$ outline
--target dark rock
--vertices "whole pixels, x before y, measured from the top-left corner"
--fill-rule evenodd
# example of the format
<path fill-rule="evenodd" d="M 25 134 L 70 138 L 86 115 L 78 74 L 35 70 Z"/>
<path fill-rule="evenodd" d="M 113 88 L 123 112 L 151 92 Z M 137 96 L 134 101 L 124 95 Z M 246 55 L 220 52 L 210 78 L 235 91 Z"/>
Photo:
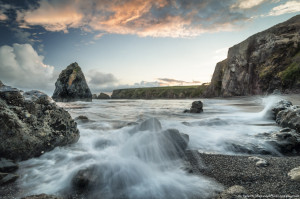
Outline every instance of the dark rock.
<path fill-rule="evenodd" d="M 22 198 L 20 199 L 63 199 L 65 198 L 56 196 L 52 195 L 40 194 L 38 195 L 27 196 Z"/>
<path fill-rule="evenodd" d="M 76 116 L 75 120 L 78 120 L 84 123 L 90 121 L 88 117 L 83 115 L 81 115 L 77 117 Z"/>
<path fill-rule="evenodd" d="M 110 96 L 104 93 L 100 93 L 98 97 L 96 98 L 101 99 L 110 99 Z"/>
<path fill-rule="evenodd" d="M 55 101 L 59 102 L 80 101 L 92 101 L 92 95 L 90 90 L 87 84 L 83 73 L 81 69 L 77 63 L 76 62 L 71 64 L 66 68 L 66 69 L 61 72 L 55 84 L 56 87 L 54 93 L 52 97 Z"/>
<path fill-rule="evenodd" d="M 300 153 L 300 134 L 296 133 L 296 131 L 292 129 L 286 128 L 278 132 L 276 132 L 260 134 L 261 137 L 266 140 L 266 143 L 273 147 L 278 151 L 283 154 L 287 155 L 291 154 Z"/>
<path fill-rule="evenodd" d="M 152 118 L 145 120 L 145 121 L 138 125 L 135 129 L 135 131 L 148 131 L 146 130 L 152 131 L 156 131 L 156 132 L 161 130 L 162 129 L 161 124 L 156 118 Z"/>
<path fill-rule="evenodd" d="M 14 174 L 8 173 L 0 173 L 0 185 L 4 185 L 10 183 L 11 183 L 17 180 L 19 176 Z"/>
<path fill-rule="evenodd" d="M 276 116 L 276 121 L 280 126 L 284 127 L 288 127 L 292 129 L 295 129 L 299 134 L 300 132 L 300 108 L 298 108 L 295 106 L 292 107 L 284 110 L 281 110 Z"/>
<path fill-rule="evenodd" d="M 4 173 L 8 172 L 12 172 L 16 171 L 19 167 L 18 164 L 14 163 L 12 160 L 4 159 L 6 158 L 1 158 L 0 161 L 0 172 L 4 172 Z"/>
<path fill-rule="evenodd" d="M 57 146 L 62 146 L 76 142 L 79 138 L 79 132 L 76 124 L 68 112 L 58 106 L 44 93 L 37 91 L 32 91 L 24 93 L 24 95 L 17 89 L 13 89 L 3 85 L 0 89 L 0 132 L 1 136 L 0 145 L 0 157 L 2 157 L 14 160 L 24 160 L 41 155 L 45 152 L 53 149 Z"/>
<path fill-rule="evenodd" d="M 203 112 L 203 103 L 200 101 L 194 101 L 192 104 L 191 108 L 189 109 L 191 110 L 184 110 L 184 113 L 199 113 Z"/>
<path fill-rule="evenodd" d="M 271 93 L 275 88 L 283 91 L 288 90 L 299 90 L 300 82 L 299 63 L 300 53 L 299 55 L 300 35 L 300 15 L 298 15 L 282 23 L 276 25 L 264 31 L 258 33 L 252 36 L 240 43 L 229 48 L 227 59 L 217 64 L 209 88 L 207 89 L 206 96 L 211 97 L 221 96 L 225 97 L 254 95 L 266 93 Z"/>
<path fill-rule="evenodd" d="M 162 132 L 162 134 L 169 140 L 173 143 L 175 147 L 178 151 L 178 152 L 182 152 L 185 151 L 188 145 L 189 140 L 189 136 L 187 134 L 181 133 L 176 129 L 168 129 Z"/>
<path fill-rule="evenodd" d="M 72 180 L 72 184 L 74 188 L 78 191 L 86 191 L 90 188 L 96 185 L 99 176 L 97 174 L 97 169 L 95 165 L 79 170 L 75 175 Z"/>
<path fill-rule="evenodd" d="M 282 100 L 278 102 L 274 105 L 274 108 L 272 108 L 273 116 L 274 114 L 274 119 L 276 119 L 277 115 L 280 111 L 284 110 L 292 106 L 293 105 L 290 101 L 284 100 Z"/>

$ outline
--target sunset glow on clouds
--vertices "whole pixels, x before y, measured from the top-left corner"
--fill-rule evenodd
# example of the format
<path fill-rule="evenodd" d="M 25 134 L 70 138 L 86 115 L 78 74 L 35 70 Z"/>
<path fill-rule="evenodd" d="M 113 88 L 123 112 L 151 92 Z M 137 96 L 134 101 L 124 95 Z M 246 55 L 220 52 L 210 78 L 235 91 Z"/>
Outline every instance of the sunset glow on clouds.
<path fill-rule="evenodd" d="M 250 19 L 252 10 L 267 2 L 275 2 L 270 0 L 232 1 L 223 1 L 215 0 L 205 1 L 193 0 L 189 1 L 179 0 L 126 0 L 122 1 L 114 0 L 93 0 L 89 1 L 71 0 L 53 0 L 55 1 L 41 0 L 38 8 L 34 8 L 30 10 L 18 12 L 18 20 L 21 24 L 30 26 L 37 25 L 43 26 L 47 31 L 62 31 L 67 32 L 71 28 L 81 28 L 85 30 L 96 31 L 107 33 L 124 34 L 135 34 L 143 37 L 147 36 L 158 37 L 187 37 L 196 36 L 205 32 L 226 31 L 233 30 L 241 23 Z M 282 12 L 291 12 L 291 9 L 281 9 Z M 292 1 L 289 5 L 294 5 Z"/>

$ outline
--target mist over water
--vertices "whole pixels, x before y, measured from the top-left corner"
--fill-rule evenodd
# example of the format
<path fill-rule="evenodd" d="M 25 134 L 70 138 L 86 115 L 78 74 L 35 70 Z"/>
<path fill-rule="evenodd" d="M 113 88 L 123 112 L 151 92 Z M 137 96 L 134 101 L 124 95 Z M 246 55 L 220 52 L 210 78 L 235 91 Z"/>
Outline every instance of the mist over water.
<path fill-rule="evenodd" d="M 81 136 L 78 143 L 71 146 L 57 148 L 37 158 L 28 160 L 21 163 L 19 171 L 20 177 L 20 185 L 26 194 L 44 193 L 53 194 L 63 194 L 73 189 L 72 180 L 79 170 L 88 169 L 92 170 L 92 177 L 95 183 L 90 192 L 89 198 L 140 198 L 208 198 L 215 192 L 223 188 L 212 180 L 200 175 L 189 174 L 184 168 L 185 163 L 174 144 L 162 132 L 168 129 L 177 129 L 181 133 L 189 135 L 188 149 L 197 150 L 208 153 L 229 154 L 244 154 L 235 150 L 237 145 L 262 148 L 275 154 L 280 155 L 275 149 L 268 145 L 255 135 L 266 132 L 278 131 L 279 128 L 269 114 L 272 105 L 278 101 L 279 97 L 274 96 L 266 98 L 253 97 L 230 99 L 203 99 L 204 112 L 200 114 L 191 114 L 183 113 L 183 109 L 188 109 L 194 100 L 95 100 L 91 103 L 79 102 L 59 104 L 68 109 L 73 118 L 83 114 L 89 118 L 88 122 L 78 122 L 78 126 Z M 140 123 L 150 118 L 156 118 L 162 126 L 154 122 L 149 124 L 146 129 L 139 128 Z M 199 162 L 199 167 L 205 166 Z"/>

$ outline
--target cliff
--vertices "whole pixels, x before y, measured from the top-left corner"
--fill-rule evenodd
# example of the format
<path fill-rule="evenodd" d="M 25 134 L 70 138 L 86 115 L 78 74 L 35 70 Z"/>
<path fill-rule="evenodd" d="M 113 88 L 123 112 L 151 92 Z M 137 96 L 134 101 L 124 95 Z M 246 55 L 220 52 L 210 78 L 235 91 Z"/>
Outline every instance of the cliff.
<path fill-rule="evenodd" d="M 210 85 L 206 93 L 207 98 L 208 97 L 224 96 L 222 97 L 239 96 L 252 95 L 268 93 L 272 92 L 274 89 L 278 89 L 284 92 L 293 91 L 299 91 L 300 87 L 300 14 L 287 21 L 274 26 L 262 32 L 255 34 L 244 41 L 234 46 L 229 49 L 227 58 L 221 62 L 217 63 Z"/>
<path fill-rule="evenodd" d="M 90 90 L 85 79 L 85 77 L 79 65 L 75 62 L 75 63 L 70 64 L 66 69 L 61 72 L 55 84 L 56 87 L 54 93 L 52 97 L 55 101 L 59 102 L 80 101 L 92 101 L 92 95 Z"/>
<path fill-rule="evenodd" d="M 206 85 L 203 85 L 199 86 L 180 86 L 162 87 L 142 88 L 138 88 L 122 89 L 114 90 L 111 97 L 113 99 L 167 99 L 188 98 L 193 98 L 202 97 L 205 90 L 207 86 Z"/>

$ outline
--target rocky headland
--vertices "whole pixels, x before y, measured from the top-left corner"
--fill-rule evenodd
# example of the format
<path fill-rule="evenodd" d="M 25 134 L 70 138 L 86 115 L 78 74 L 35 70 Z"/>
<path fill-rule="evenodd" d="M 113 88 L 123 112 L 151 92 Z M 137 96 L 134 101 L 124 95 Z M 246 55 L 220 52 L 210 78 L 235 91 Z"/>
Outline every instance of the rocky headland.
<path fill-rule="evenodd" d="M 207 85 L 205 84 L 198 86 L 180 86 L 160 87 L 142 88 L 138 88 L 122 89 L 114 90 L 111 97 L 113 99 L 177 99 L 194 98 L 198 98 L 202 96 L 203 96 L 205 89 L 206 91 Z"/>
<path fill-rule="evenodd" d="M 56 101 L 57 102 L 62 102 L 83 101 L 92 101 L 92 94 L 89 88 L 84 75 L 79 65 L 75 62 L 71 64 L 66 68 L 66 69 L 61 72 L 55 84 L 55 90 L 53 94 L 52 99 Z"/>
<path fill-rule="evenodd" d="M 255 34 L 244 41 L 234 46 L 229 49 L 227 59 L 217 63 L 210 85 L 206 93 L 206 97 L 219 97 L 242 96 L 255 95 L 267 93 L 272 93 L 274 89 L 278 89 L 285 93 L 294 92 L 300 92 L 300 14 L 286 21 L 274 26 L 262 32 Z"/>

